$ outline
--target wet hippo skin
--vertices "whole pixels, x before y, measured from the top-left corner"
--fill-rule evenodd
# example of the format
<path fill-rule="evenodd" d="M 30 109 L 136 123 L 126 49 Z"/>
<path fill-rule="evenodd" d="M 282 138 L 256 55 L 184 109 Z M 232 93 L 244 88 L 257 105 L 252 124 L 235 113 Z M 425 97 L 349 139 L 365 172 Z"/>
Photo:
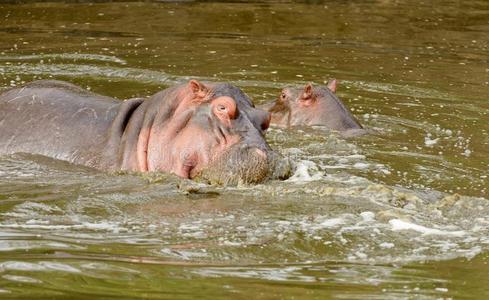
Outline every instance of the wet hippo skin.
<path fill-rule="evenodd" d="M 69 83 L 58 81 L 36 81 L 21 87 L 10 89 L 0 93 L 0 154 L 9 154 L 21 152 L 43 155 L 104 170 L 151 171 L 160 171 L 172 173 L 184 178 L 200 178 L 209 182 L 226 184 L 240 182 L 251 183 L 260 182 L 271 177 L 286 178 L 291 170 L 269 146 L 264 139 L 264 131 L 269 127 L 270 113 L 255 108 L 250 99 L 238 87 L 223 83 L 203 83 L 192 80 L 187 83 L 166 89 L 146 99 L 138 98 L 122 101 L 92 93 Z"/>
<path fill-rule="evenodd" d="M 264 105 L 262 108 L 272 113 L 271 124 L 281 127 L 302 126 L 314 126 L 312 125 L 324 126 L 332 130 L 341 132 L 342 134 L 351 135 L 363 134 L 365 131 L 349 110 L 336 95 L 337 84 L 337 80 L 330 80 L 326 86 L 318 85 L 308 84 L 301 88 L 291 87 L 287 87 L 282 90 L 278 98 L 274 102 Z"/>

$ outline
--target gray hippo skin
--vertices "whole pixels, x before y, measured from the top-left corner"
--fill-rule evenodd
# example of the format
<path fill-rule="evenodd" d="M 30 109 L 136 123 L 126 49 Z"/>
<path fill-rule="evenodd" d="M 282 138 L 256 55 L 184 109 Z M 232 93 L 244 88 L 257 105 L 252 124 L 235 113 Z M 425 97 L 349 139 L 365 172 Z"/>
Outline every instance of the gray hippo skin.
<path fill-rule="evenodd" d="M 211 183 L 234 184 L 240 182 L 251 183 L 260 182 L 271 177 L 283 178 L 289 175 L 290 167 L 279 164 L 279 156 L 271 150 L 264 138 L 264 132 L 268 127 L 271 114 L 255 108 L 250 99 L 238 88 L 229 84 L 192 81 L 164 90 L 146 99 L 141 98 L 122 101 L 98 95 L 68 83 L 59 81 L 35 81 L 24 86 L 0 92 L 0 155 L 22 152 L 47 156 L 103 170 L 121 170 L 141 172 L 158 171 L 173 173 L 184 178 L 199 178 Z"/>
<path fill-rule="evenodd" d="M 272 113 L 271 124 L 281 127 L 304 126 L 324 126 L 332 130 L 338 131 L 345 135 L 358 135 L 366 132 L 349 110 L 336 95 L 337 81 L 332 79 L 326 86 L 307 84 L 304 88 L 287 87 L 282 90 L 278 99 L 271 103 L 264 105 L 262 108 Z"/>

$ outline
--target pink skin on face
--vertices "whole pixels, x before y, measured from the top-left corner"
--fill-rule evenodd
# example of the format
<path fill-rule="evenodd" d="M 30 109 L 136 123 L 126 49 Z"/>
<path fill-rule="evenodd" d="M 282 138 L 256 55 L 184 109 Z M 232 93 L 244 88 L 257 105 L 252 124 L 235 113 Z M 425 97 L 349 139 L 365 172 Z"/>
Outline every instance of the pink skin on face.
<path fill-rule="evenodd" d="M 198 172 L 240 140 L 239 136 L 226 129 L 231 127 L 232 120 L 236 117 L 237 111 L 236 101 L 232 97 L 224 96 L 210 99 L 207 87 L 197 81 L 191 81 L 186 89 L 177 92 L 177 97 L 181 98 L 170 119 L 162 124 L 153 124 L 150 129 L 143 129 L 139 138 L 137 154 L 139 171 L 148 171 L 166 170 L 183 178 L 193 178 Z M 221 123 L 217 135 L 203 128 L 193 121 L 194 113 L 203 106 L 208 106 L 211 112 L 217 119 Z"/>

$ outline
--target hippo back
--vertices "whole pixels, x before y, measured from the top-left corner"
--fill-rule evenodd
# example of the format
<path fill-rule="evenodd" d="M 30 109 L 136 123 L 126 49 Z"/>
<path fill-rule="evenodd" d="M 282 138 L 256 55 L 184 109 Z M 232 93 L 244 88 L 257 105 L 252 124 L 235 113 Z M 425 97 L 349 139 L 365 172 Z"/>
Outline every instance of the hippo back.
<path fill-rule="evenodd" d="M 322 102 L 320 106 L 318 116 L 314 118 L 310 125 L 322 125 L 338 131 L 345 131 L 355 129 L 361 129 L 363 128 L 350 111 L 338 97 L 335 93 L 325 86 L 321 86 L 317 88 L 318 100 Z"/>
<path fill-rule="evenodd" d="M 22 152 L 44 155 L 76 163 L 91 165 L 95 164 L 99 156 L 94 154 L 99 153 L 106 137 L 104 135 L 115 116 L 120 102 L 112 98 L 98 95 L 71 84 L 59 81 L 50 81 L 42 80 L 30 83 L 22 87 L 13 88 L 0 93 L 0 154 L 7 154 Z"/>

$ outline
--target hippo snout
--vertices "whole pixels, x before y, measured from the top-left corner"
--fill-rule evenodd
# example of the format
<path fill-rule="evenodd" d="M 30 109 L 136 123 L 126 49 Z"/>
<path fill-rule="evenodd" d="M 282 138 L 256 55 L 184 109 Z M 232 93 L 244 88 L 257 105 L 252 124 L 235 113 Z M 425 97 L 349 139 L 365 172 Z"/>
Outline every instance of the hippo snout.
<path fill-rule="evenodd" d="M 246 145 L 242 145 L 233 148 L 213 162 L 206 168 L 201 171 L 194 179 L 203 180 L 211 184 L 234 185 L 242 183 L 249 184 L 260 183 L 269 179 L 285 179 L 289 177 L 291 173 L 291 164 L 279 154 L 269 149 Z"/>

